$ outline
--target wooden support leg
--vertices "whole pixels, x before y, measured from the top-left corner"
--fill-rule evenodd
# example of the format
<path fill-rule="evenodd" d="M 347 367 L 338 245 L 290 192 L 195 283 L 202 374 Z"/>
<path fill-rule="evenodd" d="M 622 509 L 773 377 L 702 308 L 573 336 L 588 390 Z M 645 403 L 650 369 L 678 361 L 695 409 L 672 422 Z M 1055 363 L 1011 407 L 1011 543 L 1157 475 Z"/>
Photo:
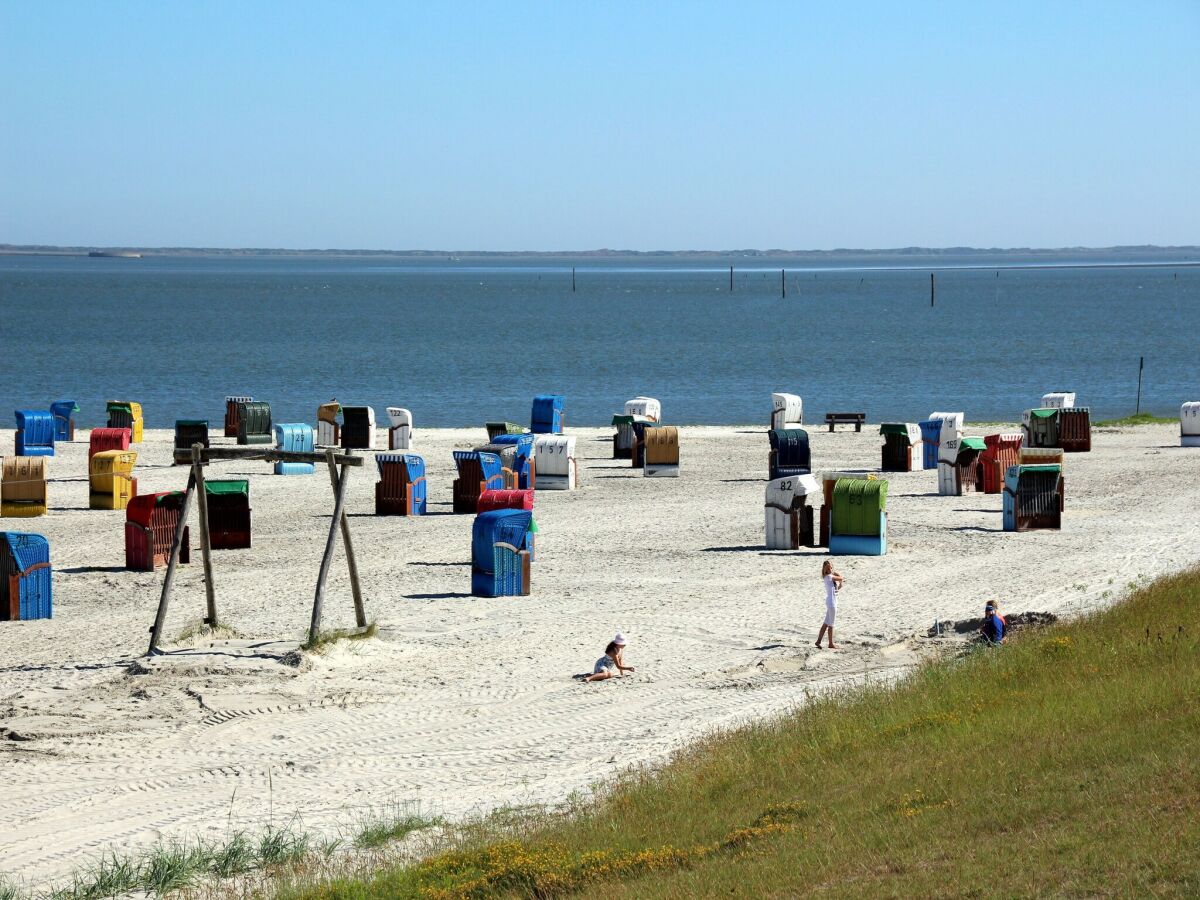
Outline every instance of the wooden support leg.
<path fill-rule="evenodd" d="M 319 637 L 325 586 L 344 509 L 345 496 L 348 480 L 344 473 L 337 480 L 335 495 L 335 504 L 326 545 L 319 570 L 309 634 L 309 644 L 314 645 Z M 333 465 L 334 451 L 329 449 L 326 455 L 328 464 Z"/>
<path fill-rule="evenodd" d="M 202 444 L 197 443 L 192 446 L 192 477 L 197 489 L 197 494 L 202 556 L 206 597 L 206 617 L 204 622 L 214 629 L 218 623 L 213 576 L 209 522 L 205 484 L 201 461 Z"/>
<path fill-rule="evenodd" d="M 193 494 L 196 487 L 194 473 L 189 480 L 179 519 L 176 528 L 161 593 L 160 600 L 154 623 L 150 630 L 151 636 L 147 656 L 157 652 L 172 589 L 175 572 L 178 563 Z"/>
<path fill-rule="evenodd" d="M 355 609 L 356 621 L 359 628 L 365 628 L 367 624 L 364 603 L 362 596 L 359 577 L 347 515 L 343 510 L 340 520 L 340 529 L 347 561 Z M 332 485 L 335 495 L 339 488 L 339 478 L 338 469 L 333 460 L 334 453 L 330 450 L 327 454 L 327 462 Z M 344 465 L 341 469 L 340 480 L 345 481 L 349 478 L 350 470 Z"/>

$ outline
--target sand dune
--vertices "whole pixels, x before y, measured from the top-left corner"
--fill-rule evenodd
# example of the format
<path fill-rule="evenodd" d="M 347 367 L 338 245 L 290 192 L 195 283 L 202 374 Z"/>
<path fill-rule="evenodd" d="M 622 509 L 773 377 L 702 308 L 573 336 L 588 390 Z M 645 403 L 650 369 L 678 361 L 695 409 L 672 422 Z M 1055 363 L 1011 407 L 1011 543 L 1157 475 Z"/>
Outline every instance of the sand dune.
<path fill-rule="evenodd" d="M 680 479 L 647 479 L 611 456 L 607 429 L 578 429 L 582 489 L 537 495 L 539 529 L 532 597 L 495 599 L 469 597 L 470 517 L 450 515 L 451 449 L 482 443 L 483 429 L 417 431 L 417 448 L 429 462 L 430 516 L 418 520 L 373 516 L 373 465 L 353 475 L 348 505 L 375 639 L 340 645 L 293 666 L 284 659 L 306 630 L 332 499 L 327 477 L 273 477 L 266 463 L 214 464 L 217 473 L 250 475 L 255 548 L 215 554 L 220 617 L 242 637 L 144 660 L 162 575 L 124 571 L 122 512 L 88 511 L 85 442 L 63 445 L 51 463 L 50 516 L 0 524 L 49 536 L 55 570 L 55 619 L 0 625 L 0 870 L 38 882 L 64 874 L 90 853 L 139 845 L 163 835 L 216 834 L 300 816 L 307 826 L 332 829 L 369 807 L 406 799 L 453 816 L 502 804 L 558 800 L 629 765 L 651 762 L 707 730 L 800 704 L 806 691 L 863 677 L 892 677 L 915 658 L 914 636 L 935 620 L 978 616 L 984 597 L 1000 597 L 1007 613 L 1030 609 L 1067 613 L 1111 602 L 1130 584 L 1194 563 L 1200 531 L 1200 452 L 1179 449 L 1176 426 L 1098 431 L 1092 453 L 1067 457 L 1067 508 L 1063 532 L 1003 533 L 999 496 L 938 497 L 934 471 L 890 476 L 888 556 L 838 559 L 846 580 L 838 630 L 843 652 L 818 651 L 811 645 L 824 612 L 818 573 L 823 551 L 765 552 L 762 515 L 767 443 L 762 428 L 684 428 Z M 812 430 L 813 460 L 818 469 L 878 468 L 878 435 Z M 169 465 L 171 434 L 152 430 L 138 450 L 142 491 L 183 488 L 187 473 Z M 633 677 L 590 686 L 577 683 L 618 628 L 629 635 Z M 199 554 L 181 572 L 165 634 L 176 636 L 203 613 Z M 339 554 L 326 602 L 328 627 L 353 625 L 349 588 Z"/>

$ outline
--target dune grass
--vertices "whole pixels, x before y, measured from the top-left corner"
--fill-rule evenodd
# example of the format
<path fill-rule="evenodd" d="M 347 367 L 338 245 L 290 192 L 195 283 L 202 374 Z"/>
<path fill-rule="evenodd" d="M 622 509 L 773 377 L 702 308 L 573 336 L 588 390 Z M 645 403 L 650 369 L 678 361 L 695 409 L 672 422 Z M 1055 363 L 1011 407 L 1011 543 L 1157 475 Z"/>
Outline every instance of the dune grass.
<path fill-rule="evenodd" d="M 1146 413 L 1138 413 L 1121 418 L 1099 421 L 1093 424 L 1097 427 L 1121 427 L 1156 424 L 1176 424 L 1180 421 L 1178 417 L 1161 417 Z"/>
<path fill-rule="evenodd" d="M 315 640 L 307 640 L 301 645 L 301 649 L 311 652 L 322 653 L 325 649 L 342 640 L 355 641 L 373 638 L 378 634 L 378 626 L 375 621 L 362 628 L 344 629 L 335 629 L 320 631 Z"/>
<path fill-rule="evenodd" d="M 956 659 L 928 664 L 894 687 L 877 686 L 817 699 L 792 715 L 720 735 L 687 750 L 661 770 L 629 775 L 571 815 L 521 820 L 507 828 L 483 829 L 419 863 L 378 868 L 365 877 L 335 877 L 322 882 L 292 880 L 278 891 L 291 898 L 555 896 L 730 897 L 785 896 L 811 892 L 826 896 L 1195 896 L 1200 891 L 1200 577 L 1200 569 L 1155 582 L 1110 610 L 1051 628 L 1026 632 L 1001 648 L 981 648 Z"/>

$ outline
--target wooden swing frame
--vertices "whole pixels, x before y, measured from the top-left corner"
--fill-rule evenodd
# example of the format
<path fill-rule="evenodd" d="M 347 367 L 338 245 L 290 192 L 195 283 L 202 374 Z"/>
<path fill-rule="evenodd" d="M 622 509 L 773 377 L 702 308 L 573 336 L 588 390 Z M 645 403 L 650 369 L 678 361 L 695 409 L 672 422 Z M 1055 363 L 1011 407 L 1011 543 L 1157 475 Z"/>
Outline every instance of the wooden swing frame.
<path fill-rule="evenodd" d="M 368 626 L 345 503 L 350 470 L 363 465 L 363 458 L 350 453 L 337 453 L 333 448 L 321 453 L 292 452 L 260 447 L 206 447 L 196 442 L 190 449 L 179 448 L 175 452 L 175 462 L 191 464 L 190 475 L 173 541 L 156 616 L 152 626 L 148 655 L 160 654 L 159 644 L 173 588 L 173 584 L 193 495 L 197 498 L 206 600 L 206 615 L 203 622 L 211 627 L 218 626 L 218 619 L 211 553 L 207 501 L 203 466 L 217 460 L 261 460 L 271 462 L 327 463 L 335 501 L 328 537 L 318 573 L 308 640 L 309 645 L 315 644 L 319 638 L 326 584 L 339 529 L 345 550 L 353 597 L 356 621 L 360 630 Z"/>

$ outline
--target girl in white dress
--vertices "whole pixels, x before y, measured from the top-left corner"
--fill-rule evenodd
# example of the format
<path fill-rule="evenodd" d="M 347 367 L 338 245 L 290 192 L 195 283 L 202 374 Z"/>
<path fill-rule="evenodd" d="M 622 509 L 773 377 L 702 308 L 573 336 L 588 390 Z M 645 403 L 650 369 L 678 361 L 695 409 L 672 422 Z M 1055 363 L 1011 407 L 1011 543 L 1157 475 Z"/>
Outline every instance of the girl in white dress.
<path fill-rule="evenodd" d="M 816 645 L 819 649 L 823 637 L 828 631 L 828 649 L 835 649 L 834 640 L 834 625 L 836 613 L 836 594 L 841 588 L 844 580 L 842 576 L 834 570 L 830 559 L 823 562 L 821 574 L 825 588 L 826 612 L 824 622 L 819 632 Z"/>

